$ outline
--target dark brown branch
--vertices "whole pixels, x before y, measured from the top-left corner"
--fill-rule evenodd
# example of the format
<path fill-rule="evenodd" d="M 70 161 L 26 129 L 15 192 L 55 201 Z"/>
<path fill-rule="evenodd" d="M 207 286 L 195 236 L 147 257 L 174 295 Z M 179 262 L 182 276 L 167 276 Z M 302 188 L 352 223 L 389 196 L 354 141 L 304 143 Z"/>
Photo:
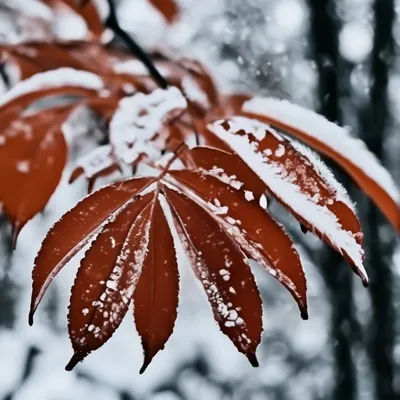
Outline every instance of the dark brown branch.
<path fill-rule="evenodd" d="M 331 334 L 334 345 L 333 352 L 334 353 L 336 378 L 332 398 L 346 400 L 354 400 L 356 396 L 356 372 L 352 352 L 354 342 L 360 334 L 360 328 L 354 312 L 351 275 L 341 256 L 336 252 L 330 249 L 324 249 L 318 258 L 323 278 L 328 289 L 332 306 L 332 319 Z M 341 123 L 342 117 L 340 109 L 340 86 L 342 82 L 342 76 L 339 81 L 339 69 L 342 65 L 338 47 L 338 38 L 339 24 L 333 11 L 334 2 L 327 0 L 308 0 L 311 11 L 311 30 L 313 50 L 313 57 L 317 64 L 319 75 L 319 90 L 320 112 L 332 122 Z M 349 179 L 344 174 L 340 173 L 340 180 L 348 187 Z"/>
<path fill-rule="evenodd" d="M 395 342 L 395 314 L 393 292 L 393 274 L 391 268 L 391 260 L 394 248 L 394 235 L 390 244 L 384 244 L 380 235 L 380 228 L 387 223 L 375 206 L 369 201 L 366 207 L 365 213 L 367 220 L 365 232 L 367 247 L 367 260 L 369 264 L 370 288 L 373 318 L 369 327 L 368 350 L 375 373 L 376 398 L 382 400 L 393 400 L 399 398 L 399 393 L 394 388 L 395 364 L 393 357 Z M 375 0 L 374 4 L 375 24 L 374 44 L 372 53 L 371 76 L 372 85 L 370 95 L 369 104 L 362 110 L 360 118 L 362 122 L 361 137 L 378 158 L 383 159 L 384 136 L 390 119 L 387 88 L 388 88 L 390 68 L 393 62 L 394 50 L 393 25 L 395 18 L 395 7 L 394 0 Z"/>
<path fill-rule="evenodd" d="M 151 58 L 138 44 L 138 43 L 120 27 L 116 14 L 116 10 L 115 5 L 113 0 L 107 0 L 110 10 L 109 16 L 106 21 L 106 26 L 110 28 L 124 43 L 133 54 L 143 63 L 154 80 L 160 88 L 166 89 L 169 85 L 168 81 L 163 77 L 155 66 Z"/>

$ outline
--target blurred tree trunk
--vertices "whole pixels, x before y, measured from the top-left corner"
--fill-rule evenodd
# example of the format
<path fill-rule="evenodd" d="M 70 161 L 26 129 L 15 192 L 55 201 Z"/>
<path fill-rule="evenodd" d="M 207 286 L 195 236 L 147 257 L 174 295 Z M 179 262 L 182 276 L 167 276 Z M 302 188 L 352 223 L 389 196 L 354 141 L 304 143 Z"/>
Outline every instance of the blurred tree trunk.
<path fill-rule="evenodd" d="M 356 399 L 356 389 L 355 368 L 352 355 L 352 345 L 353 337 L 359 330 L 353 309 L 352 286 L 352 280 L 349 270 L 338 253 L 324 247 L 323 252 L 318 258 L 320 262 L 321 270 L 325 283 L 328 288 L 332 307 L 331 333 L 333 342 L 336 379 L 332 395 L 332 399 L 351 400 Z M 319 96 L 320 108 L 319 112 L 332 122 L 343 123 L 340 108 L 339 90 L 342 83 L 339 78 L 345 82 L 349 81 L 340 74 L 348 72 L 339 71 L 341 63 L 338 48 L 338 23 L 334 11 L 334 3 L 329 0 L 308 0 L 311 13 L 311 42 L 313 49 L 312 57 L 317 64 L 319 75 Z M 349 180 L 343 173 L 339 173 L 339 180 L 349 187 Z"/>
<path fill-rule="evenodd" d="M 368 350 L 375 373 L 376 398 L 380 400 L 392 400 L 400 398 L 400 393 L 395 394 L 394 383 L 394 366 L 395 317 L 393 291 L 393 274 L 391 269 L 394 247 L 394 235 L 389 239 L 382 240 L 381 228 L 385 227 L 388 231 L 393 232 L 381 214 L 372 203 L 367 202 L 364 218 L 367 222 L 364 226 L 367 253 L 368 271 L 370 278 L 370 292 L 372 303 L 372 317 L 368 340 Z M 371 80 L 372 84 L 369 103 L 361 113 L 361 137 L 366 143 L 368 147 L 379 159 L 384 160 L 383 148 L 386 130 L 390 116 L 387 93 L 390 69 L 392 64 L 394 54 L 393 23 L 395 16 L 394 0 L 375 0 L 374 5 L 375 24 L 374 41 L 371 64 Z"/>

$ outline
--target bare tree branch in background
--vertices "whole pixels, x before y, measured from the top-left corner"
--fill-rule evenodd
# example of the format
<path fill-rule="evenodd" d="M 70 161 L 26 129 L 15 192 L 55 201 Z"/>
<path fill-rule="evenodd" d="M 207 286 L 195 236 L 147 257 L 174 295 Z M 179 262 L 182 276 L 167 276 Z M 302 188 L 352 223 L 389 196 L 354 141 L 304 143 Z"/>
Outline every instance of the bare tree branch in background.
<path fill-rule="evenodd" d="M 370 291 L 372 302 L 372 313 L 371 324 L 369 328 L 368 348 L 375 375 L 376 398 L 382 400 L 399 399 L 399 393 L 395 393 L 394 384 L 394 363 L 393 356 L 395 336 L 394 326 L 395 320 L 394 301 L 392 289 L 393 275 L 391 268 L 391 263 L 394 247 L 394 236 L 388 244 L 384 243 L 379 229 L 387 223 L 376 208 L 368 201 L 365 210 L 364 218 L 367 222 L 363 228 L 365 233 L 368 265 L 368 271 L 370 275 Z M 375 0 L 374 5 L 375 22 L 374 41 L 371 64 L 371 80 L 372 84 L 369 103 L 361 113 L 361 137 L 366 143 L 369 148 L 380 159 L 384 158 L 383 148 L 386 130 L 390 117 L 389 113 L 387 91 L 390 71 L 394 54 L 393 24 L 395 17 L 395 9 L 394 0 Z"/>
<path fill-rule="evenodd" d="M 332 315 L 331 330 L 334 347 L 335 369 L 337 374 L 336 385 L 333 390 L 332 399 L 354 400 L 356 395 L 356 380 L 355 368 L 352 355 L 352 344 L 354 336 L 358 336 L 360 329 L 354 314 L 351 278 L 338 253 L 325 248 L 319 258 L 319 263 L 326 286 L 329 288 L 332 307 Z M 319 74 L 319 89 L 320 113 L 330 120 L 339 124 L 343 123 L 340 108 L 339 86 L 340 88 L 339 76 L 340 56 L 338 48 L 338 24 L 334 16 L 334 3 L 330 0 L 308 0 L 311 13 L 311 41 L 314 53 L 313 58 L 316 62 Z M 344 174 L 335 170 L 336 175 L 340 174 L 340 179 L 348 188 L 350 181 Z"/>

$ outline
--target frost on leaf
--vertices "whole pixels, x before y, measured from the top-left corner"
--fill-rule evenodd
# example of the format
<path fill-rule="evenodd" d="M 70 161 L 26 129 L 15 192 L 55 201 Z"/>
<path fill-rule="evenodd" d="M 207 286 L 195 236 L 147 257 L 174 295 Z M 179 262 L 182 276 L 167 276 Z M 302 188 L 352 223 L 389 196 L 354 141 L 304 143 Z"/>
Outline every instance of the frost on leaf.
<path fill-rule="evenodd" d="M 142 271 L 134 293 L 134 317 L 137 330 L 141 338 L 144 351 L 144 362 L 140 372 L 143 373 L 155 355 L 161 350 L 172 333 L 177 315 L 179 283 L 178 268 L 173 238 L 160 201 L 166 201 L 161 194 L 155 201 L 151 211 L 151 222 L 148 245 L 147 249 L 148 253 L 144 260 Z"/>
<path fill-rule="evenodd" d="M 74 351 L 74 355 L 66 368 L 70 370 L 90 352 L 97 349 L 107 341 L 118 327 L 127 312 L 134 290 L 142 270 L 144 256 L 147 250 L 149 238 L 149 218 L 151 193 L 136 200 L 131 200 L 115 219 L 106 223 L 81 262 L 71 294 L 71 298 L 69 310 L 69 332 Z"/>
<path fill-rule="evenodd" d="M 232 341 L 239 351 L 245 354 L 254 367 L 258 365 L 255 353 L 257 347 L 261 340 L 262 324 L 261 313 L 262 315 L 261 302 L 258 290 L 244 254 L 227 233 L 207 211 L 192 201 L 185 195 L 165 187 L 164 191 L 172 211 L 176 227 L 195 274 L 200 281 L 206 293 L 216 319 L 221 329 Z"/>
<path fill-rule="evenodd" d="M 157 89 L 147 95 L 142 93 L 139 93 L 121 100 L 110 124 L 110 141 L 118 158 L 125 163 L 130 164 L 136 161 L 141 154 L 145 154 L 149 157 L 154 159 L 160 156 L 161 152 L 150 141 L 156 139 L 161 133 L 163 127 L 183 112 L 186 108 L 187 104 L 185 99 L 177 87 L 169 87 L 167 90 Z"/>
<path fill-rule="evenodd" d="M 299 256 L 290 238 L 286 234 L 280 225 L 262 208 L 255 202 L 250 202 L 245 198 L 244 193 L 222 182 L 212 175 L 199 171 L 174 171 L 170 173 L 172 183 L 181 190 L 191 199 L 213 214 L 214 217 L 234 241 L 238 244 L 248 257 L 255 260 L 282 284 L 288 289 L 298 304 L 303 318 L 307 318 L 306 282 Z"/>
<path fill-rule="evenodd" d="M 316 113 L 284 100 L 280 100 L 273 98 L 261 98 L 257 97 L 245 102 L 242 109 L 244 113 L 274 126 L 300 139 L 323 154 L 331 158 L 339 164 L 371 198 L 382 211 L 396 229 L 400 232 L 400 192 L 388 171 L 383 167 L 362 141 L 351 136 L 347 130 L 338 126 Z"/>
<path fill-rule="evenodd" d="M 308 229 L 315 232 L 341 253 L 351 264 L 366 285 L 368 280 L 363 264 L 364 254 L 362 247 L 362 236 L 358 220 L 352 209 L 343 201 L 342 194 L 329 184 L 313 166 L 310 160 L 296 150 L 289 141 L 278 134 L 263 123 L 242 117 L 234 117 L 228 120 L 215 122 L 210 128 L 220 139 L 227 141 L 232 148 L 266 184 L 270 192 Z"/>
<path fill-rule="evenodd" d="M 112 220 L 139 194 L 152 182 L 152 178 L 136 178 L 121 182 L 116 182 L 97 191 L 85 198 L 59 220 L 48 233 L 35 260 L 35 264 L 32 274 L 33 283 L 29 321 L 31 325 L 33 321 L 33 316 L 49 284 L 70 259 L 90 241 L 106 224 Z"/>
<path fill-rule="evenodd" d="M 0 97 L 0 107 L 4 107 L 6 104 L 33 93 L 40 91 L 44 92 L 52 90 L 74 88 L 79 89 L 84 93 L 87 91 L 98 91 L 104 88 L 104 84 L 101 78 L 90 72 L 77 70 L 70 68 L 60 68 L 58 69 L 44 72 L 36 74 L 30 78 L 19 83 L 6 93 Z"/>
<path fill-rule="evenodd" d="M 248 201 L 259 201 L 261 197 L 265 195 L 267 188 L 265 184 L 251 168 L 236 154 L 229 153 L 216 149 L 201 146 L 197 146 L 190 150 L 189 156 L 194 163 L 197 169 L 201 169 L 216 177 L 221 181 L 229 184 L 237 189 L 242 189 L 245 197 Z"/>

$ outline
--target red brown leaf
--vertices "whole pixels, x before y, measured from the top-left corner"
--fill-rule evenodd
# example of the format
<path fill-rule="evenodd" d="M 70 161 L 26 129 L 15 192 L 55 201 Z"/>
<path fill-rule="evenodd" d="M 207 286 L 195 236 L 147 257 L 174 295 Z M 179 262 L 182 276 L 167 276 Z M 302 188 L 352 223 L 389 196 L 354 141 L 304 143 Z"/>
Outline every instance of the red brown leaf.
<path fill-rule="evenodd" d="M 212 212 L 219 223 L 223 225 L 227 231 L 249 257 L 255 260 L 288 289 L 298 304 L 303 318 L 307 319 L 306 281 L 299 256 L 291 240 L 280 225 L 274 221 L 267 211 L 260 207 L 257 202 L 248 202 L 242 192 L 222 182 L 215 177 L 203 172 L 182 170 L 170 172 L 170 176 L 175 178 L 172 182 L 187 195 Z"/>
<path fill-rule="evenodd" d="M 149 0 L 152 5 L 161 13 L 168 22 L 170 24 L 174 23 L 177 19 L 179 15 L 179 11 L 180 11 L 177 5 L 175 0 Z"/>
<path fill-rule="evenodd" d="M 365 286 L 369 281 L 363 264 L 364 254 L 362 247 L 362 235 L 359 222 L 345 191 L 336 181 L 333 176 L 319 160 L 317 167 L 311 163 L 310 158 L 300 152 L 286 139 L 282 137 L 265 125 L 257 121 L 241 117 L 232 117 L 231 119 L 214 123 L 211 129 L 220 139 L 225 139 L 229 144 L 249 166 L 266 184 L 273 195 L 308 229 L 316 233 L 346 258 L 351 265 L 355 273 L 361 277 Z"/>
<path fill-rule="evenodd" d="M 204 288 L 216 319 L 223 333 L 228 336 L 239 351 L 246 355 L 253 366 L 259 366 L 255 355 L 256 349 L 261 340 L 262 326 L 262 312 L 261 301 L 257 287 L 249 267 L 247 259 L 238 246 L 217 222 L 211 214 L 184 195 L 165 187 L 164 192 L 171 207 L 178 232 L 194 271 Z"/>
<path fill-rule="evenodd" d="M 33 316 L 48 286 L 57 274 L 74 255 L 86 245 L 93 236 L 101 230 L 102 226 L 111 220 L 138 194 L 151 184 L 152 178 L 136 178 L 129 180 L 115 183 L 105 187 L 85 198 L 59 220 L 48 233 L 35 260 L 35 265 L 32 273 L 33 283 L 29 323 L 33 324 Z"/>
<path fill-rule="evenodd" d="M 271 98 L 256 98 L 243 105 L 244 116 L 257 119 L 278 128 L 303 141 L 313 148 L 335 161 L 349 174 L 360 187 L 375 203 L 397 231 L 400 232 L 400 193 L 398 188 L 390 175 L 382 166 L 373 154 L 368 150 L 363 142 L 349 135 L 347 131 L 312 111 L 287 102 Z"/>
<path fill-rule="evenodd" d="M 143 373 L 155 355 L 161 350 L 172 333 L 177 315 L 179 284 L 178 268 L 173 238 L 167 221 L 158 198 L 152 207 L 151 214 L 151 224 L 149 236 L 148 252 L 145 258 L 141 275 L 134 293 L 134 315 L 136 327 L 141 338 L 144 351 L 144 363 L 139 373 Z"/>
<path fill-rule="evenodd" d="M 198 169 L 202 169 L 224 182 L 240 188 L 244 193 L 248 201 L 255 201 L 259 202 L 261 197 L 269 190 L 265 184 L 238 155 L 212 148 L 197 146 L 190 150 L 188 155 L 195 164 Z"/>
<path fill-rule="evenodd" d="M 61 107 L 54 109 L 46 110 L 36 116 L 29 116 L 16 121 L 3 131 L 0 138 L 0 201 L 3 205 L 3 210 L 13 224 L 13 241 L 15 245 L 18 234 L 25 224 L 40 211 L 44 208 L 58 185 L 62 175 L 67 160 L 67 147 L 61 126 L 66 117 L 71 112 L 71 107 Z"/>
<path fill-rule="evenodd" d="M 155 196 L 150 193 L 130 202 L 115 218 L 106 224 L 82 259 L 71 294 L 69 313 L 69 332 L 74 351 L 74 355 L 65 369 L 70 370 L 92 351 L 100 347 L 111 337 L 122 321 L 128 309 L 134 290 L 142 269 L 143 257 L 148 246 L 150 201 Z"/>

